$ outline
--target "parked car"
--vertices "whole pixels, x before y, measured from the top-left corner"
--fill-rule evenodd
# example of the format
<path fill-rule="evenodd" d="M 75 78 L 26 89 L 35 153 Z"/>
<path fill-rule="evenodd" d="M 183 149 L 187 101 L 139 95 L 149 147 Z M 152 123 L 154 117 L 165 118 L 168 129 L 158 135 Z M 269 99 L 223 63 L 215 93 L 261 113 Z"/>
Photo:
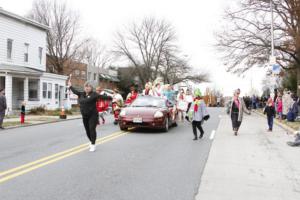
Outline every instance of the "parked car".
<path fill-rule="evenodd" d="M 129 128 L 147 128 L 160 129 L 167 132 L 171 126 L 176 126 L 176 120 L 175 122 L 176 117 L 172 117 L 174 113 L 173 114 L 173 109 L 174 105 L 166 100 L 158 97 L 148 96 L 138 96 L 136 100 L 130 105 L 122 109 L 120 113 L 119 125 L 121 130 L 126 130 Z"/>

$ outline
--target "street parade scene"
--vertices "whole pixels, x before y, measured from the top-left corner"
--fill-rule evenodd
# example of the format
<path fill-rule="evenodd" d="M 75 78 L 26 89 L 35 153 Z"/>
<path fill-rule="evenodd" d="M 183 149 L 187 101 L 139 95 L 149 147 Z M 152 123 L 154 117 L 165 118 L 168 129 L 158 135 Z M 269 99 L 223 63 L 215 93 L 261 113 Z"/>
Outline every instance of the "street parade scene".
<path fill-rule="evenodd" d="M 96 0 L 85 1 L 75 0 L 1 0 L 0 5 L 0 200 L 300 200 L 300 82 L 300 0 L 215 0 L 211 2 L 170 0 L 116 0 L 112 1 Z"/>

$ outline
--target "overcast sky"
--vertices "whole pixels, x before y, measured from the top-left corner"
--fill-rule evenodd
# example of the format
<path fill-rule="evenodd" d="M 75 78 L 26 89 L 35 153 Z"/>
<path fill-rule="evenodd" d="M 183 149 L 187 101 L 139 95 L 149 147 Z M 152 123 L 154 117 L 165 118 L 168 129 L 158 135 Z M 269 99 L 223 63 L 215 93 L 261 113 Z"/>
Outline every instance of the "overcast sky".
<path fill-rule="evenodd" d="M 251 80 L 255 89 L 261 91 L 261 81 L 265 74 L 263 69 L 253 69 L 242 78 L 236 76 L 226 72 L 223 63 L 213 45 L 215 44 L 214 32 L 220 29 L 221 24 L 224 24 L 222 17 L 224 10 L 234 0 L 213 0 L 209 1 L 191 0 L 84 0 L 68 0 L 69 4 L 80 13 L 84 32 L 87 36 L 92 36 L 98 39 L 109 48 L 111 47 L 114 39 L 114 33 L 128 23 L 139 20 L 146 16 L 152 16 L 166 19 L 172 23 L 177 31 L 179 44 L 184 54 L 188 55 L 191 63 L 197 70 L 205 71 L 211 73 L 211 81 L 210 86 L 222 90 L 225 95 L 231 95 L 233 90 L 239 87 L 244 94 L 250 91 L 251 87 Z M 33 0 L 0 0 L 0 6 L 4 9 L 20 15 L 24 15 L 30 10 Z M 207 87 L 207 84 L 202 84 L 201 89 Z"/>

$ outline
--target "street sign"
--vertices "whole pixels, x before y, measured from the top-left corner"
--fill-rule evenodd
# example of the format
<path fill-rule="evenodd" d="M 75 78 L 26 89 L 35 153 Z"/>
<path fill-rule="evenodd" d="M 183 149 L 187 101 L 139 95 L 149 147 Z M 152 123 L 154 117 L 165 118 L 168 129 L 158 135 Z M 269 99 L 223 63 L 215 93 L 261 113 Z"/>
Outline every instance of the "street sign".
<path fill-rule="evenodd" d="M 276 75 L 279 75 L 281 71 L 281 68 L 279 64 L 273 64 L 272 67 L 272 73 Z"/>

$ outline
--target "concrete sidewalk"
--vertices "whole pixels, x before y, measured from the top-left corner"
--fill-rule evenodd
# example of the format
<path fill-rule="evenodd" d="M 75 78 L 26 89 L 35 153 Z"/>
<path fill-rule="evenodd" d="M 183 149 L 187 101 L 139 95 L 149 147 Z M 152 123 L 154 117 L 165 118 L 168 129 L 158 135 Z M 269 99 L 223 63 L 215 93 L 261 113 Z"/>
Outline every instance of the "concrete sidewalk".
<path fill-rule="evenodd" d="M 266 119 L 256 114 L 250 116 L 246 116 L 242 124 L 239 136 L 234 136 L 231 127 L 231 122 L 228 116 L 223 115 L 219 125 L 201 181 L 200 187 L 195 200 L 276 200 L 300 200 L 300 148 L 287 146 L 285 142 L 294 140 L 293 136 L 287 134 L 283 129 L 276 125 L 272 133 L 266 132 L 267 126 Z"/>
<path fill-rule="evenodd" d="M 4 121 L 3 126 L 6 128 L 15 128 L 28 126 L 41 124 L 52 123 L 63 121 L 66 121 L 63 119 L 59 119 L 59 116 L 55 116 L 39 115 L 26 115 L 25 120 L 25 124 L 21 124 L 20 122 L 20 118 L 19 117 L 13 118 L 5 118 Z M 67 115 L 67 119 L 65 120 L 70 120 L 79 119 L 83 117 L 80 115 Z"/>

